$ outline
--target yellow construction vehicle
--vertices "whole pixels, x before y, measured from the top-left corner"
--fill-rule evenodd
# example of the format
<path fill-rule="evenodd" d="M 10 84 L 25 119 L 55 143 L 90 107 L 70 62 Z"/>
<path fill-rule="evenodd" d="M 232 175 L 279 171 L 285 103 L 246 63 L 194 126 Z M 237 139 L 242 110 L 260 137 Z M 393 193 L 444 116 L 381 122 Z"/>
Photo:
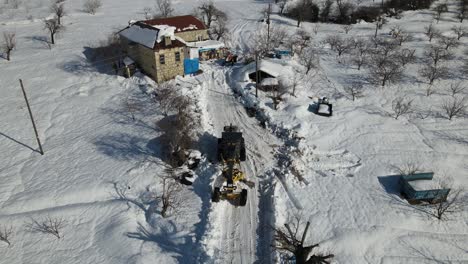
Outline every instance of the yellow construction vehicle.
<path fill-rule="evenodd" d="M 246 152 L 244 139 L 241 132 L 239 132 L 237 126 L 224 126 L 224 130 L 222 133 L 222 137 L 218 139 L 218 143 L 217 154 L 219 163 L 223 166 L 222 173 L 222 180 L 221 184 L 215 185 L 212 195 L 212 201 L 217 202 L 221 199 L 225 199 L 236 205 L 245 206 L 247 201 L 247 189 L 243 188 L 244 184 L 248 186 L 249 184 L 240 168 L 240 162 L 246 160 Z"/>

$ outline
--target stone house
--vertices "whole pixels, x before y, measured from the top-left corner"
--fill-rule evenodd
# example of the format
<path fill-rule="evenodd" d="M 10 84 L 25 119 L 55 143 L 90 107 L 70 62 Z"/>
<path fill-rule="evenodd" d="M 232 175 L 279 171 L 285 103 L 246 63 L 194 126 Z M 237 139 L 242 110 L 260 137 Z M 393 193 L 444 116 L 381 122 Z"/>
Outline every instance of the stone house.
<path fill-rule="evenodd" d="M 119 32 L 126 52 L 128 57 L 134 60 L 141 70 L 159 83 L 175 78 L 178 75 L 184 76 L 184 60 L 191 59 L 188 44 L 189 43 L 209 40 L 208 31 L 203 22 L 193 16 L 188 15 L 181 16 L 133 22 L 126 28 Z"/>

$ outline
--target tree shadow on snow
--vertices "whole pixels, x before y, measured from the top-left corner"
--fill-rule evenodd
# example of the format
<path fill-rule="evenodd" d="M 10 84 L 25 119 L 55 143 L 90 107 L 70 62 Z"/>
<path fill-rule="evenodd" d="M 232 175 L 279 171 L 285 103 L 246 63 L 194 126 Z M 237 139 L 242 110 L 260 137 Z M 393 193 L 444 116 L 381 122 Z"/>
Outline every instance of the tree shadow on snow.
<path fill-rule="evenodd" d="M 126 133 L 117 132 L 112 134 L 104 135 L 98 138 L 93 142 L 99 152 L 118 160 L 145 161 L 152 157 L 162 158 L 161 153 L 161 138 L 159 137 L 149 140 L 146 138 Z"/>
<path fill-rule="evenodd" d="M 177 255 L 175 257 L 178 263 L 204 263 L 199 261 L 194 253 L 195 246 L 190 235 L 180 235 L 176 224 L 172 220 L 159 222 L 155 232 L 151 231 L 139 222 L 136 232 L 127 232 L 126 236 L 130 238 L 141 240 L 145 242 L 152 242 L 157 244 L 160 249 L 168 253 L 172 253 Z"/>

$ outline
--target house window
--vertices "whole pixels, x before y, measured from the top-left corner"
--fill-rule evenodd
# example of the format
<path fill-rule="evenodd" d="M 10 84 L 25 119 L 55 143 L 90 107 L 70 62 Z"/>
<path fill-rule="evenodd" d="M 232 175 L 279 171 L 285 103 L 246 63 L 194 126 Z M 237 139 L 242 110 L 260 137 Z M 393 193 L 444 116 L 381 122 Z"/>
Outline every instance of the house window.
<path fill-rule="evenodd" d="M 197 40 L 199 41 L 203 41 L 203 36 L 199 35 L 197 35 Z"/>
<path fill-rule="evenodd" d="M 159 58 L 160 64 L 165 64 L 165 55 L 160 55 Z"/>
<path fill-rule="evenodd" d="M 181 58 L 180 57 L 180 52 L 175 52 L 175 59 L 178 63 L 179 62 Z"/>

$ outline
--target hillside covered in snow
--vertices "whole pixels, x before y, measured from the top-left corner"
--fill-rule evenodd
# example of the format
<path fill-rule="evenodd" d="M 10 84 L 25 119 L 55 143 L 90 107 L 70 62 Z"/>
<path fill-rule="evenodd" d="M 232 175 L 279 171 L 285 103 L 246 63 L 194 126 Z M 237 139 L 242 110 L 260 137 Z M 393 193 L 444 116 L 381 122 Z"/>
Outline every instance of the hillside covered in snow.
<path fill-rule="evenodd" d="M 54 17 L 50 1 L 0 0 L 0 47 L 4 48 L 6 36 L 14 34 L 16 44 L 8 61 L 3 48 L 0 67 L 0 263 L 296 263 L 292 253 L 281 248 L 280 231 L 298 228 L 296 236 L 300 241 L 306 222 L 310 223 L 303 245 L 317 245 L 309 256 L 332 256 L 329 263 L 353 264 L 468 263 L 468 18 L 460 17 L 460 6 L 465 0 L 432 1 L 431 7 L 397 12 L 391 8 L 383 15 L 367 21 L 362 13 L 346 16 L 339 13 L 366 7 L 379 7 L 381 1 L 332 1 L 330 14 L 325 19 L 323 11 L 329 1 L 313 1 L 319 13 L 310 12 L 298 23 L 302 0 L 278 1 L 269 1 L 246 0 L 213 0 L 213 4 L 227 16 L 212 25 L 228 30 L 218 38 L 239 60 L 229 66 L 223 59 L 200 61 L 200 74 L 181 76 L 161 85 L 139 71 L 128 79 L 117 73 L 115 46 L 103 48 L 130 22 L 149 19 L 157 6 L 155 0 L 102 0 L 95 12 L 87 12 L 84 0 L 60 0 L 66 11 L 53 45 L 44 21 Z M 223 167 L 217 160 L 217 144 L 224 126 L 237 125 L 245 139 L 247 158 L 240 165 L 250 184 L 246 206 L 238 206 L 227 200 L 212 202 L 212 190 L 221 176 Z M 433 171 L 435 179 L 415 185 L 420 189 L 451 189 L 447 202 L 411 204 L 402 196 L 399 175 Z M 171 16 L 198 13 L 203 0 L 173 0 Z M 20 84 L 22 79 L 44 152 L 41 156 Z M 329 117 L 316 114 L 325 96 L 334 109 Z M 266 75 L 263 84 L 267 88 L 257 90 L 255 79 L 256 68 Z M 179 148 L 184 148 L 184 158 L 172 156 Z M 184 129 L 186 138 L 175 138 Z M 316 10 L 312 4 L 306 10 Z"/>

